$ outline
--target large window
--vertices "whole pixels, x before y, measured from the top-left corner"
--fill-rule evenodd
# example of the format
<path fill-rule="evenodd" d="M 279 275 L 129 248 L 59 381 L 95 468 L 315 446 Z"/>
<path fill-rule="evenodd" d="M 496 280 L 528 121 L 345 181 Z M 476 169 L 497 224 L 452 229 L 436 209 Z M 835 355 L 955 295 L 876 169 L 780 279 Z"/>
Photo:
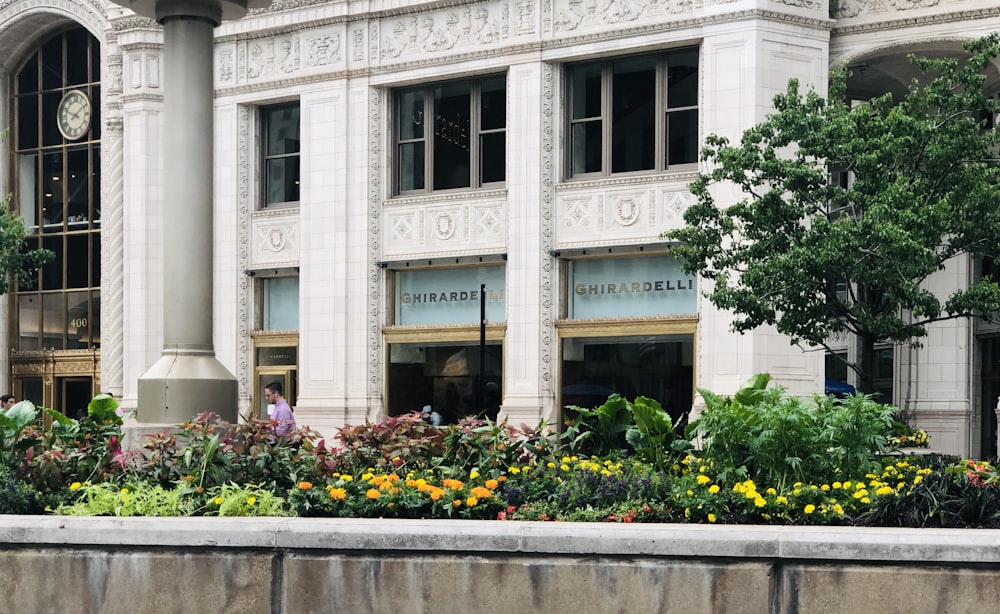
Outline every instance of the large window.
<path fill-rule="evenodd" d="M 263 131 L 264 165 L 263 207 L 285 207 L 297 205 L 300 197 L 300 130 L 299 105 L 296 103 L 262 108 Z"/>
<path fill-rule="evenodd" d="M 698 70 L 699 52 L 695 47 L 658 54 L 621 58 L 604 61 L 573 64 L 568 67 L 570 171 L 572 177 L 646 171 L 663 171 L 672 166 L 697 162 L 698 144 Z"/>
<path fill-rule="evenodd" d="M 50 249 L 56 257 L 36 274 L 29 285 L 18 287 L 15 296 L 18 333 L 17 350 L 64 349 L 85 349 L 99 346 L 101 244 L 100 159 L 100 44 L 83 28 L 75 28 L 49 38 L 29 56 L 16 73 L 14 84 L 14 142 L 16 162 L 17 209 L 27 228 L 26 249 Z"/>
<path fill-rule="evenodd" d="M 481 79 L 442 83 L 430 86 L 399 90 L 395 96 L 396 164 L 396 186 L 399 193 L 479 187 L 504 182 L 506 161 L 506 76 L 500 75 Z"/>

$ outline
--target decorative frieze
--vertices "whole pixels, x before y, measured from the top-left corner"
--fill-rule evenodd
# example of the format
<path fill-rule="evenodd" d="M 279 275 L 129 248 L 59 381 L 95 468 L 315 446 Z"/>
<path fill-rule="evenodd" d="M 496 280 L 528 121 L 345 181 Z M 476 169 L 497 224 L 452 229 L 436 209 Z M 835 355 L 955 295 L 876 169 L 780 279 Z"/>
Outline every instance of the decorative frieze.
<path fill-rule="evenodd" d="M 830 17 L 835 18 L 850 18 L 868 16 L 899 16 L 893 14 L 904 13 L 918 9 L 925 9 L 939 7 L 951 7 L 957 10 L 970 8 L 976 2 L 969 0 L 831 0 L 830 7 Z"/>
<path fill-rule="evenodd" d="M 294 209 L 255 212 L 252 218 L 250 268 L 255 269 L 277 267 L 298 266 L 299 258 L 299 210 Z"/>
<path fill-rule="evenodd" d="M 414 55 L 437 53 L 445 51 L 481 48 L 499 45 L 509 37 L 509 3 L 491 4 L 483 3 L 443 11 L 429 12 L 421 15 L 381 20 L 380 35 L 381 48 L 379 57 L 384 61 L 396 60 L 405 57 L 410 60 Z M 518 24 L 523 26 L 523 21 Z"/>
<path fill-rule="evenodd" d="M 506 208 L 504 199 L 495 196 L 487 198 L 454 200 L 441 202 L 397 205 L 386 205 L 383 217 L 385 227 L 383 233 L 384 240 L 382 254 L 383 258 L 390 259 L 400 256 L 418 256 L 423 257 L 443 254 L 504 252 L 506 244 Z"/>
<path fill-rule="evenodd" d="M 216 45 L 216 87 L 232 87 L 238 85 L 282 81 L 292 78 L 298 79 L 319 73 L 325 73 L 346 68 L 342 46 L 345 33 L 343 26 L 334 26 L 302 32 L 284 33 L 268 37 L 232 41 Z"/>
<path fill-rule="evenodd" d="M 624 244 L 657 241 L 662 232 L 683 226 L 683 212 L 696 201 L 684 183 L 658 185 L 638 185 L 627 188 L 593 188 L 579 189 L 563 188 L 557 197 L 556 229 L 556 247 L 583 246 L 601 244 Z"/>

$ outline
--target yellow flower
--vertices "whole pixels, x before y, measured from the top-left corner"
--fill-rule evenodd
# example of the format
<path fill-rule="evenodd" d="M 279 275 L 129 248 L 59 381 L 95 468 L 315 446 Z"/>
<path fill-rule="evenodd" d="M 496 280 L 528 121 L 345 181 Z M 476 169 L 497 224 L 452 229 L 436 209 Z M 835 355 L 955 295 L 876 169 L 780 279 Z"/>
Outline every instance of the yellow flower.
<path fill-rule="evenodd" d="M 696 480 L 699 485 L 703 485 L 709 483 L 712 479 L 708 476 L 703 474 L 699 474 L 696 479 Z"/>
<path fill-rule="evenodd" d="M 883 485 L 876 490 L 876 495 L 881 496 L 891 494 L 895 491 L 891 487 L 887 485 Z"/>
<path fill-rule="evenodd" d="M 479 477 L 480 473 L 478 471 L 472 470 L 474 471 L 470 472 L 469 478 L 471 479 L 475 479 Z"/>
<path fill-rule="evenodd" d="M 754 499 L 754 503 L 756 507 L 764 507 L 766 504 L 766 500 L 762 497 L 759 496 Z"/>
<path fill-rule="evenodd" d="M 870 502 L 870 501 L 869 497 L 862 497 L 859 501 L 863 504 L 869 504 Z"/>
<path fill-rule="evenodd" d="M 255 497 L 252 496 L 247 499 L 247 504 L 252 506 L 253 505 L 255 504 L 257 500 L 256 497 Z"/>
<path fill-rule="evenodd" d="M 830 486 L 826 484 L 824 484 L 820 486 L 820 489 L 824 491 L 828 491 L 830 490 Z"/>
<path fill-rule="evenodd" d="M 717 484 L 713 484 L 708 489 L 711 494 L 714 494 L 719 492 L 720 488 Z"/>
<path fill-rule="evenodd" d="M 815 505 L 811 504 L 809 504 L 804 507 L 803 512 L 806 514 L 812 514 L 815 510 Z"/>
<path fill-rule="evenodd" d="M 127 488 L 123 488 L 119 491 L 123 494 L 127 494 L 129 491 L 129 489 Z"/>
<path fill-rule="evenodd" d="M 832 488 L 835 490 L 840 489 L 842 485 L 840 482 L 835 482 L 832 484 Z"/>
<path fill-rule="evenodd" d="M 307 481 L 302 481 L 297 484 L 298 489 L 303 490 L 308 490 L 312 489 L 312 483 Z"/>
<path fill-rule="evenodd" d="M 469 507 L 474 507 L 478 502 L 478 500 L 475 496 L 471 496 L 466 499 L 466 505 Z"/>
<path fill-rule="evenodd" d="M 788 502 L 787 498 L 784 496 L 777 496 L 775 500 L 775 503 L 781 505 L 787 504 Z"/>
<path fill-rule="evenodd" d="M 777 494 L 777 490 L 772 487 L 769 487 L 766 491 L 767 494 L 772 496 Z"/>
<path fill-rule="evenodd" d="M 850 481 L 844 481 L 842 485 L 843 489 L 847 489 L 851 488 L 852 482 Z"/>
<path fill-rule="evenodd" d="M 715 515 L 711 513 L 709 513 L 707 518 L 710 523 L 715 523 L 717 519 Z"/>
<path fill-rule="evenodd" d="M 487 489 L 494 490 L 498 487 L 499 483 L 494 479 L 487 479 L 484 484 Z"/>
<path fill-rule="evenodd" d="M 336 500 L 343 500 L 347 498 L 347 493 L 345 489 L 341 488 L 332 488 L 329 492 L 331 499 Z"/>
<path fill-rule="evenodd" d="M 70 485 L 69 490 L 73 491 L 77 490 L 83 486 L 80 482 L 75 482 Z"/>
<path fill-rule="evenodd" d="M 549 461 L 546 466 L 551 469 L 556 467 L 556 463 Z"/>
<path fill-rule="evenodd" d="M 508 472 L 513 475 L 517 475 L 519 474 L 521 470 L 517 467 L 513 466 L 509 467 L 508 468 Z"/>
<path fill-rule="evenodd" d="M 214 503 L 217 505 L 221 505 L 223 502 L 224 501 L 222 497 L 220 496 L 221 497 L 217 497 L 214 499 Z"/>
<path fill-rule="evenodd" d="M 340 479 L 345 482 L 349 482 L 353 481 L 353 477 L 350 475 L 342 475 Z"/>
<path fill-rule="evenodd" d="M 560 465 L 560 469 L 563 471 L 569 471 L 569 466 L 565 464 L 561 464 L 563 465 Z"/>
<path fill-rule="evenodd" d="M 371 500 L 379 499 L 380 495 L 380 490 L 373 488 L 366 491 L 366 497 Z"/>

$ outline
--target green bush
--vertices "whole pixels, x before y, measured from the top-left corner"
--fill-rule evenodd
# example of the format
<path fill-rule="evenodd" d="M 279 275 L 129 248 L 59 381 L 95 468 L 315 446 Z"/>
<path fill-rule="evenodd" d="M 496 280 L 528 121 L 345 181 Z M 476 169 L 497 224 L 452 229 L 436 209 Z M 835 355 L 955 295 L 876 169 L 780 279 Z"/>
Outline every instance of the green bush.
<path fill-rule="evenodd" d="M 733 483 L 748 479 L 774 486 L 780 490 L 795 482 L 819 483 L 845 477 L 863 476 L 877 466 L 877 456 L 887 449 L 886 438 L 890 433 L 894 408 L 876 403 L 869 397 L 856 395 L 840 401 L 829 397 L 815 397 L 811 402 L 787 395 L 782 387 L 766 388 L 771 378 L 767 373 L 753 378 L 730 399 L 699 388 L 707 406 L 692 427 L 702 439 L 702 454 L 713 460 L 723 481 Z"/>

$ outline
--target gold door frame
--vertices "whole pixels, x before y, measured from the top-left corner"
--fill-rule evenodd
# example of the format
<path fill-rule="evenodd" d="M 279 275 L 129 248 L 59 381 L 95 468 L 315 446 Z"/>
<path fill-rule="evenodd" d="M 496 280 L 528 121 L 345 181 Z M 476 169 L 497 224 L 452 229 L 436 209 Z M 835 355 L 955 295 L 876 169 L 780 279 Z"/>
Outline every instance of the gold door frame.
<path fill-rule="evenodd" d="M 52 350 L 12 352 L 10 356 L 11 371 L 10 376 L 11 389 L 17 396 L 21 390 L 21 385 L 24 380 L 42 378 L 42 405 L 65 412 L 67 408 L 55 407 L 62 396 L 62 390 L 57 390 L 56 386 L 69 379 L 91 379 L 94 395 L 101 389 L 100 366 L 100 349 L 82 349 L 80 350 Z"/>

